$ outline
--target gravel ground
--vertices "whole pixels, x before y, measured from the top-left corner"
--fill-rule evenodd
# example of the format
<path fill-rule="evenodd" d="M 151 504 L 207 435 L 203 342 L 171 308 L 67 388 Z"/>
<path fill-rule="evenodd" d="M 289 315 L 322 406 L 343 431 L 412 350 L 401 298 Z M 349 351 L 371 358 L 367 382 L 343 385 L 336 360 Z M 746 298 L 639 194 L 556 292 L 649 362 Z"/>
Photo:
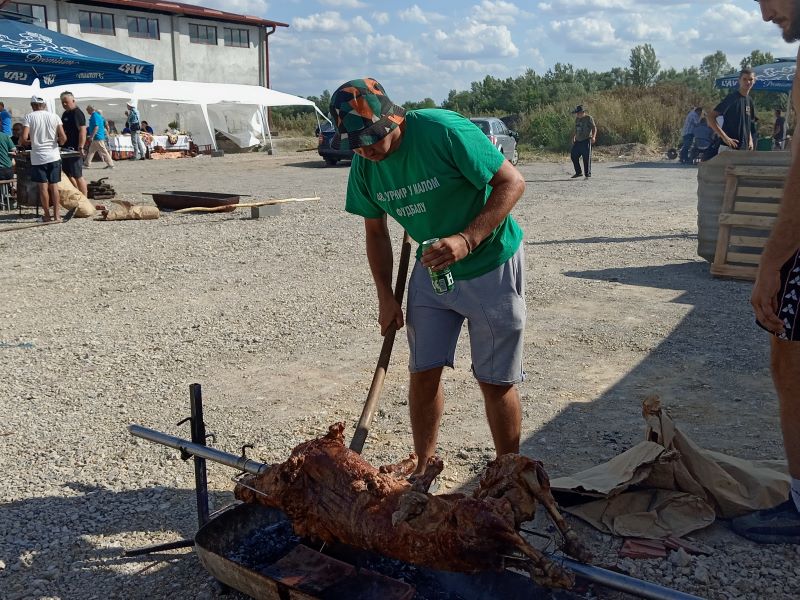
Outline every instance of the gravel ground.
<path fill-rule="evenodd" d="M 132 422 L 187 438 L 188 387 L 191 382 L 202 383 L 208 429 L 216 434 L 216 447 L 233 452 L 253 443 L 250 456 L 267 462 L 284 460 L 295 443 L 320 434 L 334 421 L 357 422 L 380 349 L 374 293 L 364 255 L 361 222 L 342 210 L 348 166 L 326 168 L 316 155 L 285 150 L 275 154 L 120 163 L 115 171 L 88 170 L 90 180 L 107 175 L 123 199 L 149 203 L 143 192 L 182 189 L 237 192 L 258 199 L 320 195 L 321 201 L 286 205 L 278 216 L 251 221 L 246 210 L 227 214 L 165 215 L 158 221 L 102 222 L 87 219 L 0 235 L 1 272 L 0 305 L 0 595 L 1 599 L 218 598 L 219 590 L 191 551 L 180 551 L 123 559 L 122 550 L 186 538 L 196 530 L 192 468 L 172 450 L 130 437 L 125 428 Z M 659 393 L 678 425 L 701 446 L 750 458 L 782 458 L 776 400 L 768 373 L 768 341 L 751 322 L 748 284 L 710 278 L 707 264 L 696 256 L 696 172 L 670 163 L 599 162 L 592 180 L 569 180 L 570 166 L 565 162 L 520 165 L 529 185 L 515 213 L 526 232 L 528 323 L 524 385 L 524 453 L 543 460 L 551 476 L 568 474 L 611 458 L 642 439 L 640 403 L 645 394 Z M 712 556 L 633 561 L 616 557 L 621 541 L 577 525 L 604 564 L 616 564 L 631 574 L 708 598 L 795 598 L 800 587 L 800 554 L 796 547 L 751 545 L 720 523 L 693 536 L 714 549 Z M 445 489 L 469 488 L 493 452 L 479 393 L 470 375 L 466 343 L 461 342 L 455 370 L 446 373 L 447 408 L 440 441 Z M 373 463 L 390 463 L 410 450 L 406 395 L 406 343 L 400 337 L 365 452 Z M 208 477 L 215 509 L 232 501 L 232 469 L 211 464 Z M 3 227 L 31 220 L 0 214 Z"/>

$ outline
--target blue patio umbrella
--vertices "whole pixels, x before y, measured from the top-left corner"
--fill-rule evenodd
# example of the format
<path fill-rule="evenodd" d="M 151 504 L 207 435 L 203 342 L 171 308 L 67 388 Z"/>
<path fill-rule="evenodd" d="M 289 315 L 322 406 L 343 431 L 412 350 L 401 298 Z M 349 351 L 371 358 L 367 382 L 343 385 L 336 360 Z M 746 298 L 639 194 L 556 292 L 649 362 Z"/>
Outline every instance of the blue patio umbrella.
<path fill-rule="evenodd" d="M 32 84 L 37 77 L 41 88 L 80 83 L 147 82 L 153 81 L 153 64 L 51 30 L 17 20 L 0 18 L 0 81 L 22 84 Z"/>
<path fill-rule="evenodd" d="M 779 58 L 773 63 L 757 66 L 753 68 L 756 77 L 756 81 L 753 90 L 769 91 L 787 93 L 791 92 L 796 69 L 796 58 Z M 739 76 L 738 73 L 716 79 L 715 84 L 716 88 L 731 89 L 736 89 L 738 86 L 738 80 Z"/>

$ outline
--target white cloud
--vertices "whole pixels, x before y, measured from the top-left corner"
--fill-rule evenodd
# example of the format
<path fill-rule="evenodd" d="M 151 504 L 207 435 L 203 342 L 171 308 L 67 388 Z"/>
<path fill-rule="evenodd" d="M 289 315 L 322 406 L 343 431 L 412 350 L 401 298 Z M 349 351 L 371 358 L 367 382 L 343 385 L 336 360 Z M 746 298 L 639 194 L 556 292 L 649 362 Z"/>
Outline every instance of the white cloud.
<path fill-rule="evenodd" d="M 384 25 L 389 22 L 390 18 L 389 14 L 386 12 L 373 12 L 371 16 L 375 23 L 379 25 Z"/>
<path fill-rule="evenodd" d="M 373 30 L 371 24 L 359 15 L 354 18 L 352 22 L 353 30 L 364 33 L 371 33 Z"/>
<path fill-rule="evenodd" d="M 299 32 L 311 31 L 320 32 L 329 32 L 333 33 L 346 31 L 349 29 L 348 24 L 337 11 L 328 11 L 326 12 L 313 14 L 306 17 L 297 17 L 292 22 L 292 26 Z"/>
<path fill-rule="evenodd" d="M 436 21 L 442 20 L 445 16 L 432 12 L 425 12 L 417 5 L 415 4 L 407 9 L 397 12 L 402 21 L 426 25 Z"/>
<path fill-rule="evenodd" d="M 596 18 L 582 17 L 563 21 L 552 21 L 551 26 L 553 31 L 558 34 L 560 39 L 566 41 L 568 46 L 575 51 L 593 51 L 598 49 L 614 47 L 619 45 L 614 26 L 607 20 Z"/>
<path fill-rule="evenodd" d="M 510 30 L 505 25 L 490 25 L 470 20 L 448 32 L 439 29 L 434 32 L 433 37 L 436 43 L 434 50 L 438 58 L 445 60 L 458 60 L 476 57 L 486 60 L 501 57 L 512 58 L 518 56 L 519 51 L 513 42 Z"/>
<path fill-rule="evenodd" d="M 524 13 L 519 7 L 512 3 L 504 0 L 482 0 L 480 3 L 472 7 L 471 15 L 474 20 L 490 24 L 513 25 Z"/>

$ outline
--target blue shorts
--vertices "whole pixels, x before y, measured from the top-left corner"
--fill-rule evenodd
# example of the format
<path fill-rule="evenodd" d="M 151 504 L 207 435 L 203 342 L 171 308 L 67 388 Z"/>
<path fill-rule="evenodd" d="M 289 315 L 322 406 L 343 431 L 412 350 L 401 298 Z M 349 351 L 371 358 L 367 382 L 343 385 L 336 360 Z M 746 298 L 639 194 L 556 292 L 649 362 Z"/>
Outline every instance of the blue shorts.
<path fill-rule="evenodd" d="M 61 182 L 61 160 L 51 162 L 39 165 L 30 165 L 30 177 L 31 181 L 39 183 L 51 183 L 53 184 Z"/>
<path fill-rule="evenodd" d="M 791 341 L 800 341 L 800 248 L 781 268 L 781 286 L 777 295 L 778 315 L 784 324 L 784 332 L 780 334 L 773 334 L 780 339 Z M 759 326 L 765 329 L 760 323 L 756 321 Z"/>
<path fill-rule="evenodd" d="M 440 296 L 434 292 L 427 269 L 417 260 L 409 284 L 406 324 L 410 351 L 409 368 L 412 373 L 445 366 L 453 367 L 457 342 L 463 322 L 467 320 L 471 351 L 473 373 L 480 382 L 499 385 L 515 384 L 525 379 L 522 365 L 523 339 L 526 317 L 526 307 L 524 293 L 524 251 L 522 245 L 506 263 L 488 273 L 470 280 L 456 280 L 454 290 Z"/>

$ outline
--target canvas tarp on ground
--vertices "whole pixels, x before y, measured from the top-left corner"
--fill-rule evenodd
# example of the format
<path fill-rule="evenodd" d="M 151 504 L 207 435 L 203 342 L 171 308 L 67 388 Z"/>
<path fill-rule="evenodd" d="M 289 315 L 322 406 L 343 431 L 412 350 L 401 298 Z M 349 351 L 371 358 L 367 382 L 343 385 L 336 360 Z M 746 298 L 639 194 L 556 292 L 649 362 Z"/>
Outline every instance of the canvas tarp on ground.
<path fill-rule="evenodd" d="M 149 123 L 157 134 L 165 131 L 168 123 L 177 120 L 181 129 L 191 133 L 196 144 L 215 146 L 215 130 L 236 141 L 246 144 L 259 137 L 273 147 L 266 116 L 266 108 L 273 106 L 299 105 L 311 107 L 318 115 L 322 114 L 310 100 L 259 86 L 157 80 L 150 83 L 131 83 L 110 85 L 80 84 L 71 86 L 40 89 L 38 85 L 28 86 L 0 83 L 0 100 L 11 106 L 15 122 L 30 110 L 29 97 L 35 93 L 47 100 L 50 109 L 60 114 L 59 94 L 67 89 L 73 93 L 81 107 L 91 104 L 102 111 L 107 120 L 113 120 L 119 131 L 124 127 L 126 102 L 131 99 L 137 102 L 141 118 Z"/>

